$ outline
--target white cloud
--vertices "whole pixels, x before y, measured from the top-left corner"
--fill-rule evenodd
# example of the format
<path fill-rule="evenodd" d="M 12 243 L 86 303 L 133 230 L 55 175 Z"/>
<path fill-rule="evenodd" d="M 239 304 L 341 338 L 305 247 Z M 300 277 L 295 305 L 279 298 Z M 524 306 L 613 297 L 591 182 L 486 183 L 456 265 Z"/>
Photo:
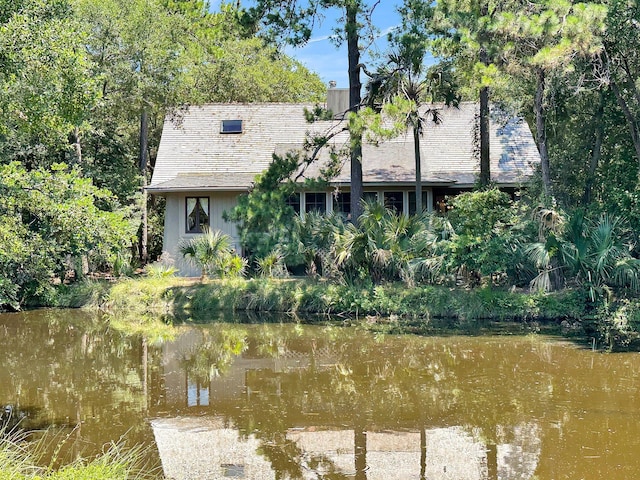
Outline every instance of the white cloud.
<path fill-rule="evenodd" d="M 315 43 L 325 41 L 330 39 L 331 37 L 330 35 L 326 35 L 324 36 L 323 36 L 312 38 L 309 40 L 308 40 L 307 44 Z"/>

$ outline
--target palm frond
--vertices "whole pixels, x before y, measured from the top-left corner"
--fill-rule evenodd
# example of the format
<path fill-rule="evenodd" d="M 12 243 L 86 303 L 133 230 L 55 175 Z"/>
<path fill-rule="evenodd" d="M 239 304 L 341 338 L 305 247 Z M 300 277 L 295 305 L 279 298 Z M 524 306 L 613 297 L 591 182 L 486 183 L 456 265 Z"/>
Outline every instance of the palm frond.
<path fill-rule="evenodd" d="M 550 265 L 551 257 L 550 253 L 547 249 L 545 243 L 540 242 L 536 242 L 528 245 L 523 249 L 525 253 L 532 263 L 539 269 L 547 270 Z"/>

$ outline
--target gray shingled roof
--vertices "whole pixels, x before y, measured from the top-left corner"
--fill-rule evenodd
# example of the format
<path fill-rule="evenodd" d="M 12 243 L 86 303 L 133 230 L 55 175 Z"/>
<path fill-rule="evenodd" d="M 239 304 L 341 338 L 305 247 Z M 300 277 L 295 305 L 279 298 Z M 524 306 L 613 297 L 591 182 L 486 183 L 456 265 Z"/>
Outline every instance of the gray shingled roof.
<path fill-rule="evenodd" d="M 304 104 L 214 104 L 190 108 L 177 119 L 169 116 L 165 122 L 154 173 L 149 190 L 155 192 L 198 190 L 244 190 L 250 185 L 254 176 L 267 168 L 274 153 L 281 154 L 302 145 L 307 135 L 323 134 L 331 128 L 341 128 L 336 122 L 325 121 L 312 124 L 306 122 L 303 114 Z M 421 143 L 423 182 L 427 185 L 441 185 L 445 184 L 472 185 L 478 172 L 478 156 L 474 144 L 477 104 L 468 102 L 457 108 L 441 108 L 441 124 L 427 123 Z M 537 149 L 527 124 L 520 119 L 511 119 L 505 124 L 491 119 L 491 171 L 493 180 L 502 184 L 517 184 L 532 176 L 534 165 L 540 162 Z M 415 177 L 413 136 L 408 132 L 377 146 L 365 142 L 363 148 L 363 177 L 365 184 L 410 184 Z M 243 134 L 220 134 L 220 127 L 222 120 L 243 119 Z M 319 156 L 319 161 L 305 172 L 305 176 L 316 176 L 328 156 L 324 154 Z M 344 184 L 349 182 L 349 163 L 345 161 L 344 167 L 333 183 Z M 332 140 L 337 147 L 348 145 L 348 134 L 344 131 Z"/>

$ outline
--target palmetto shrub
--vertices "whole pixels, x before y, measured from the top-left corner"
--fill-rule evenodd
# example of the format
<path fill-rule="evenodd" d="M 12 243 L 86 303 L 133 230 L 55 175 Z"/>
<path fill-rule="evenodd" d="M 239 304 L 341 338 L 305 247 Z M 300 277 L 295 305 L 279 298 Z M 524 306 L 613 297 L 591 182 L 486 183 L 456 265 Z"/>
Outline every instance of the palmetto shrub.
<path fill-rule="evenodd" d="M 295 216 L 291 232 L 291 239 L 287 244 L 278 246 L 277 251 L 283 253 L 285 262 L 289 265 L 303 264 L 308 275 L 321 275 L 325 277 L 334 277 L 338 274 L 332 253 L 332 249 L 335 242 L 344 232 L 348 225 L 340 214 L 331 214 L 327 215 L 316 212 L 308 212 L 303 216 Z"/>
<path fill-rule="evenodd" d="M 412 261 L 431 254 L 429 241 L 431 237 L 429 215 L 407 216 L 395 212 L 379 204 L 366 204 L 358 224 L 348 224 L 341 235 L 336 235 L 333 250 L 337 265 L 350 272 L 362 272 L 375 283 L 397 280 L 408 280 L 413 277 Z"/>
<path fill-rule="evenodd" d="M 179 253 L 191 264 L 201 269 L 203 279 L 209 275 L 216 276 L 238 276 L 243 274 L 246 269 L 246 262 L 235 254 L 232 249 L 232 241 L 229 236 L 218 230 L 213 230 L 207 229 L 204 234 L 182 241 L 178 247 Z"/>
<path fill-rule="evenodd" d="M 442 265 L 442 259 L 436 245 L 443 237 L 443 223 L 431 215 L 405 216 L 376 203 L 363 205 L 363 213 L 356 224 L 346 222 L 338 215 L 307 214 L 304 219 L 296 218 L 292 236 L 294 240 L 291 245 L 280 247 L 292 257 L 304 259 L 308 272 L 346 281 L 347 283 L 372 281 L 376 283 L 399 280 L 411 282 L 417 277 L 421 279 L 434 278 L 440 274 L 439 270 Z"/>
<path fill-rule="evenodd" d="M 263 277 L 274 277 L 279 278 L 288 276 L 288 272 L 285 261 L 285 255 L 278 249 L 275 250 L 256 260 L 256 269 L 259 275 Z"/>
<path fill-rule="evenodd" d="M 553 274 L 560 276 L 565 285 L 582 287 L 587 290 L 592 301 L 616 291 L 625 291 L 636 295 L 640 290 L 640 261 L 632 256 L 633 246 L 631 233 L 622 218 L 606 214 L 594 219 L 585 218 L 580 211 L 568 217 L 554 211 L 553 215 L 559 217 L 552 227 L 542 225 L 539 241 L 529 245 L 526 250 L 539 271 L 531 284 L 536 288 L 549 291 L 554 286 L 551 278 Z"/>

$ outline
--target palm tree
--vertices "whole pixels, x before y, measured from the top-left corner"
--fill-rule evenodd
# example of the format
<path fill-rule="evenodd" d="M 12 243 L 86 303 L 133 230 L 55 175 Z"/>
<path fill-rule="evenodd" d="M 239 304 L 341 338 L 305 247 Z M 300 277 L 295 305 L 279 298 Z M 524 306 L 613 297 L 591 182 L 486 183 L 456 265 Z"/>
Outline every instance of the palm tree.
<path fill-rule="evenodd" d="M 204 234 L 192 238 L 181 242 L 178 247 L 180 254 L 194 266 L 201 268 L 201 278 L 205 279 L 208 273 L 217 274 L 219 273 L 226 257 L 230 256 L 232 252 L 231 245 L 231 237 L 218 230 L 214 230 L 206 229 Z"/>
<path fill-rule="evenodd" d="M 381 110 L 383 105 L 389 103 L 400 104 L 405 116 L 404 122 L 406 126 L 412 130 L 414 145 L 416 191 L 416 213 L 421 214 L 424 208 L 422 200 L 422 164 L 420 144 L 420 139 L 424 132 L 425 125 L 429 118 L 436 124 L 441 123 L 440 109 L 433 106 L 433 101 L 437 98 L 443 100 L 447 106 L 457 106 L 459 102 L 459 97 L 455 92 L 455 88 L 443 69 L 429 71 L 425 69 L 423 60 L 426 52 L 423 46 L 415 45 L 401 44 L 398 53 L 389 54 L 387 64 L 381 67 L 372 77 L 367 86 L 367 103 L 375 109 Z M 432 102 L 427 106 L 428 101 Z"/>

